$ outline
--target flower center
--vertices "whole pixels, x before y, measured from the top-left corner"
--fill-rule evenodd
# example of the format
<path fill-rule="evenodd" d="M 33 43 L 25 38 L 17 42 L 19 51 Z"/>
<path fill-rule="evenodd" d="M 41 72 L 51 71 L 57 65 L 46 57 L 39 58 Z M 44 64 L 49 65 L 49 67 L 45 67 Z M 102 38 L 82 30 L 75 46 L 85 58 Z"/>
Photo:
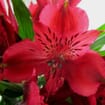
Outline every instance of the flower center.
<path fill-rule="evenodd" d="M 49 61 L 51 58 L 51 62 L 53 63 L 50 63 L 54 66 L 57 65 L 59 68 L 59 64 L 56 64 L 55 63 L 56 59 L 55 61 L 55 57 L 57 59 L 60 59 L 56 61 L 61 61 L 58 63 L 62 63 L 60 62 L 66 60 L 70 59 L 73 60 L 79 57 L 82 52 L 82 49 L 86 49 L 88 47 L 88 43 L 84 43 L 84 40 L 81 40 L 85 38 L 84 37 L 82 38 L 79 37 L 80 34 L 71 35 L 63 36 L 50 30 L 50 28 L 47 28 L 47 31 L 42 32 L 38 33 L 36 33 L 37 38 L 36 38 L 38 41 L 40 45 L 41 45 L 47 59 L 48 57 Z M 52 59 L 54 59 L 54 63 L 53 61 Z"/>
<path fill-rule="evenodd" d="M 62 68 L 62 64 L 63 60 L 62 61 L 59 57 L 58 59 L 54 59 L 50 60 L 46 63 L 48 63 L 48 67 L 49 65 L 52 69 L 52 71 L 55 71 L 57 69 L 61 69 Z"/>

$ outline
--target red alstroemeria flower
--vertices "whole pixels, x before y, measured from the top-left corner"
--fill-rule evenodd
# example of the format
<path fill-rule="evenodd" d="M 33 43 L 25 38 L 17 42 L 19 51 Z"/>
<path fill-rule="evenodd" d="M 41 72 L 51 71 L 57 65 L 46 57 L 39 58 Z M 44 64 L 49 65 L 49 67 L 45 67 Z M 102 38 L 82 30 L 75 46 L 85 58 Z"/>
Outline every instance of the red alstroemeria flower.
<path fill-rule="evenodd" d="M 31 13 L 33 20 L 34 25 L 36 25 L 36 21 L 37 22 L 39 21 L 48 26 L 51 26 L 53 29 L 58 31 L 62 33 L 62 34 L 64 33 L 68 33 L 70 30 L 72 34 L 73 33 L 77 32 L 77 33 L 82 31 L 82 32 L 87 30 L 88 26 L 88 18 L 85 12 L 81 9 L 75 6 L 81 1 L 79 0 L 37 0 L 38 3 L 36 4 L 31 3 L 29 9 Z"/>
<path fill-rule="evenodd" d="M 55 93 L 57 94 L 51 95 L 47 96 L 49 95 L 45 92 L 47 91 L 46 88 L 42 88 L 42 89 L 41 91 L 37 85 L 35 78 L 37 77 L 33 76 L 30 80 L 29 79 L 27 83 L 26 81 L 24 88 L 25 86 L 24 93 L 24 100 L 22 105 L 45 105 L 46 102 L 48 105 L 78 105 L 76 104 L 81 105 L 89 105 L 89 103 L 86 97 L 83 97 L 76 94 L 71 91 L 67 83 L 65 82 L 63 86 Z M 70 100 L 71 98 L 71 102 L 70 104 Z M 69 102 L 68 100 L 69 98 Z"/>
<path fill-rule="evenodd" d="M 86 12 L 81 9 L 75 6 L 79 1 L 77 0 L 63 0 L 61 1 L 63 2 L 59 1 L 55 4 L 50 4 L 52 3 L 47 4 L 42 10 L 40 14 L 40 18 L 39 18 L 40 20 L 39 21 L 45 25 L 50 26 L 48 27 L 52 27 L 53 30 L 56 31 L 60 32 L 62 34 L 70 32 L 75 34 L 76 33 L 82 32 L 87 30 L 88 26 L 88 18 Z"/>
<path fill-rule="evenodd" d="M 10 5 L 10 0 L 5 1 L 7 2 L 8 9 L 8 13 L 6 10 L 6 7 L 4 1 L 5 0 L 1 0 L 0 3 L 0 16 L 5 18 L 6 21 L 10 24 L 11 24 L 12 28 L 13 26 L 13 31 L 14 29 L 17 33 L 18 29 L 18 26 L 14 15 L 12 9 Z"/>
<path fill-rule="evenodd" d="M 4 0 L 3 0 L 1 1 L 0 2 L 0 55 L 3 53 L 6 48 L 16 42 L 16 32 L 18 31 L 16 21 L 14 16 L 13 15 L 10 5 L 8 0 L 7 1 L 8 5 L 9 9 L 8 7 L 9 16 L 8 16 L 5 8 L 6 8 L 4 4 Z"/>
<path fill-rule="evenodd" d="M 7 15 L 6 8 L 5 3 L 4 5 L 4 0 L 0 0 L 0 80 L 2 77 L 3 67 L 2 69 L 3 65 L 2 63 L 1 65 L 2 61 L 2 56 L 4 52 L 8 47 L 16 42 L 16 35 L 18 30 L 17 27 L 16 21 L 11 9 L 10 5 L 9 0 L 7 0 L 8 8 L 9 15 Z"/>
<path fill-rule="evenodd" d="M 64 36 L 60 35 L 57 34 L 59 33 L 54 32 L 49 28 L 39 25 L 36 29 L 36 37 L 35 42 L 32 42 L 28 40 L 25 40 L 21 42 L 14 45 L 7 50 L 4 55 L 3 58 L 4 63 L 7 65 L 4 73 L 5 79 L 12 81 L 19 82 L 28 79 L 32 74 L 34 66 L 37 69 L 36 73 L 39 74 L 43 73 L 48 76 L 46 77 L 53 81 L 54 85 L 51 85 L 50 91 L 54 88 L 58 90 L 59 86 L 60 88 L 63 81 L 64 80 L 66 80 L 69 84 L 73 91 L 81 95 L 88 96 L 95 93 L 101 82 L 105 77 L 105 72 L 104 67 L 105 63 L 103 59 L 96 53 L 92 51 L 90 51 L 90 46 L 96 39 L 99 33 L 97 30 L 94 30 L 76 34 L 68 34 Z M 49 77 L 50 74 L 50 79 Z"/>

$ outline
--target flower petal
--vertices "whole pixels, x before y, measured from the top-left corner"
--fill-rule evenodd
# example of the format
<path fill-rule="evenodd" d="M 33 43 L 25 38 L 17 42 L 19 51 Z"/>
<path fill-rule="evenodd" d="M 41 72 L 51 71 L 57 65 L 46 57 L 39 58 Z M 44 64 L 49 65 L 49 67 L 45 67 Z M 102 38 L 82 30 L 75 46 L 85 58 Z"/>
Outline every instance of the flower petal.
<path fill-rule="evenodd" d="M 96 39 L 100 33 L 99 31 L 95 30 L 90 30 L 92 31 L 88 31 L 81 34 L 69 35 L 71 37 L 68 37 L 70 44 L 69 43 L 70 49 L 69 53 L 70 51 L 70 56 L 69 54 L 70 58 L 71 59 L 77 59 L 77 58 L 82 56 L 83 55 L 89 50 L 90 50 L 90 45 L 93 44 Z"/>
<path fill-rule="evenodd" d="M 15 81 L 18 82 L 22 80 L 28 79 L 31 75 L 34 67 L 35 67 L 36 64 L 40 64 L 42 62 L 47 58 L 45 57 L 42 49 L 39 48 L 41 47 L 35 44 L 35 43 L 28 40 L 25 40 L 21 42 L 13 45 L 13 46 L 8 49 L 7 50 L 4 54 L 3 57 L 3 61 L 6 65 L 7 63 L 7 66 L 4 71 L 5 80 L 6 79 L 7 79 L 11 81 Z"/>
<path fill-rule="evenodd" d="M 13 26 L 15 31 L 18 32 L 18 25 L 16 21 L 15 17 L 12 11 L 11 5 L 10 4 L 10 0 L 7 0 L 8 8 L 9 17 L 12 25 Z"/>
<path fill-rule="evenodd" d="M 104 60 L 96 53 L 90 52 L 86 54 L 80 58 L 74 61 L 75 62 L 71 64 L 71 62 L 67 64 L 66 62 L 65 68 L 64 66 L 66 72 L 65 73 L 65 77 L 69 83 L 70 87 L 74 90 L 73 91 L 81 95 L 86 96 L 92 95 L 96 93 L 97 89 L 99 86 L 102 80 L 103 81 L 105 78 L 105 67 L 104 69 L 105 64 Z"/>
<path fill-rule="evenodd" d="M 46 25 L 50 27 L 55 31 L 59 32 L 63 34 L 64 33 L 74 33 L 83 32 L 87 30 L 88 26 L 88 18 L 85 12 L 86 11 L 81 10 L 80 8 L 74 7 L 70 7 L 70 6 L 66 8 L 64 8 L 60 6 L 61 7 L 54 5 L 48 4 L 42 11 L 40 15 L 40 22 L 41 22 Z"/>
<path fill-rule="evenodd" d="M 58 90 L 54 96 L 52 96 L 50 100 L 54 100 L 54 99 L 59 103 L 64 101 L 70 96 L 73 94 L 72 89 L 71 91 L 67 83 L 65 81 L 63 85 L 59 90 Z M 65 93 L 65 94 L 64 95 L 64 93 Z"/>
<path fill-rule="evenodd" d="M 40 95 L 40 90 L 35 79 L 37 77 L 35 76 L 31 77 L 31 79 L 27 82 L 26 82 L 24 90 L 24 96 L 25 94 L 24 100 L 24 104 L 27 105 L 48 105 L 46 104 L 45 104 L 43 98 L 44 100 L 44 97 Z"/>
<path fill-rule="evenodd" d="M 48 2 L 49 1 L 51 0 L 37 0 L 37 1 L 39 5 L 39 6 L 44 7 Z"/>
<path fill-rule="evenodd" d="M 6 7 L 3 0 L 0 0 L 0 15 L 7 15 L 6 11 Z"/>
<path fill-rule="evenodd" d="M 97 105 L 96 99 L 95 95 L 92 95 L 88 97 L 88 98 L 90 105 Z"/>
<path fill-rule="evenodd" d="M 29 10 L 32 16 L 33 22 L 35 25 L 36 21 L 40 20 L 39 19 L 39 16 L 41 9 L 39 6 L 40 5 L 34 4 L 31 2 L 29 8 Z"/>
<path fill-rule="evenodd" d="M 47 92 L 47 96 L 49 97 L 50 95 L 54 95 L 59 89 L 60 88 L 61 88 L 64 82 L 64 78 L 63 78 L 60 70 L 59 69 L 55 72 L 57 73 L 54 73 L 50 74 L 49 79 L 48 79 L 46 84 L 45 87 L 45 88 Z"/>
<path fill-rule="evenodd" d="M 61 43 L 62 38 L 61 34 L 58 33 L 53 31 L 52 30 L 51 28 L 47 27 L 44 25 L 38 23 L 38 24 L 34 26 L 34 27 L 36 34 L 35 39 L 36 39 L 35 43 L 41 47 L 41 49 L 43 49 L 45 53 L 45 54 L 47 57 L 47 59 L 48 61 L 54 58 L 59 52 L 58 44 L 59 46 Z"/>
<path fill-rule="evenodd" d="M 69 0 L 70 2 L 71 7 L 72 6 L 76 6 L 81 0 Z"/>
<path fill-rule="evenodd" d="M 39 6 L 43 7 L 48 4 L 61 5 L 59 6 L 63 5 L 65 0 L 37 0 L 37 1 L 39 5 Z"/>

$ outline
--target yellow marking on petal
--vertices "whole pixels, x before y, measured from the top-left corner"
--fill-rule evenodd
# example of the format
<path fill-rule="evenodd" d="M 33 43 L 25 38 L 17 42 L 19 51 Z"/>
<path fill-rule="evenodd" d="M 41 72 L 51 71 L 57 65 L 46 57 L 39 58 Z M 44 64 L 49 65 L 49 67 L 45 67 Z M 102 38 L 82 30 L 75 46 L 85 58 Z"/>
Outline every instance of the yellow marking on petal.
<path fill-rule="evenodd" d="M 65 8 L 68 7 L 69 3 L 69 0 L 65 0 L 64 5 Z"/>

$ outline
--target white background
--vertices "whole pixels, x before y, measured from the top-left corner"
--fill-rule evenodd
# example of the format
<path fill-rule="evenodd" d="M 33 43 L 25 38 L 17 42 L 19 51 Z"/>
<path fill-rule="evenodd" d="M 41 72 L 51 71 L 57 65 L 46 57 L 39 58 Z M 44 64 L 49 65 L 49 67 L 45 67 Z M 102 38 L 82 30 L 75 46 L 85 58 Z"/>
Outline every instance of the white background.
<path fill-rule="evenodd" d="M 87 12 L 89 19 L 90 23 L 89 21 L 90 27 L 91 28 L 96 28 L 105 23 L 105 0 L 82 0 L 79 5 L 81 8 L 85 9 L 86 13 Z"/>

